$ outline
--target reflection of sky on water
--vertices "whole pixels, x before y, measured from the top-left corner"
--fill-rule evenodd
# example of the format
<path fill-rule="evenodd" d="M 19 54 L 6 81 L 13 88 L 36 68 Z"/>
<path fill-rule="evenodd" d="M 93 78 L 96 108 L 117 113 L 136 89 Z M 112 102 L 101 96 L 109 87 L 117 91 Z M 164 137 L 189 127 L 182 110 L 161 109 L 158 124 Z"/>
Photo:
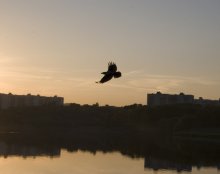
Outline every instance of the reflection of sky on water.
<path fill-rule="evenodd" d="M 124 174 L 122 173 L 131 174 L 135 173 L 142 174 L 161 173 L 166 174 L 179 173 L 177 172 L 186 173 L 184 172 L 195 174 L 200 173 L 205 174 L 214 173 L 219 174 L 220 172 L 217 168 L 218 164 L 214 166 L 210 165 L 201 164 L 201 168 L 193 166 L 189 164 L 180 163 L 167 160 L 149 157 L 143 158 L 132 158 L 125 156 L 118 152 L 105 153 L 101 152 L 92 153 L 87 151 L 80 151 L 68 152 L 59 148 L 48 148 L 46 147 L 42 148 L 27 146 L 11 145 L 9 146 L 4 143 L 0 143 L 0 164 L 1 172 L 5 174 L 9 174 L 13 173 L 20 174 L 32 174 L 39 173 L 43 174 L 74 173 L 78 173 L 85 174 L 83 173 L 98 174 L 113 174 L 117 173 Z M 202 166 L 206 166 L 205 168 Z"/>
<path fill-rule="evenodd" d="M 60 158 L 50 158 L 42 156 L 41 157 L 33 158 L 32 157 L 22 158 L 15 156 L 7 158 L 0 158 L 0 164 L 1 172 L 5 174 L 9 174 L 13 173 L 20 174 L 33 174 L 37 173 L 46 174 L 61 174 L 59 173 L 67 174 L 71 173 L 88 174 L 88 173 L 93 174 L 107 174 L 124 173 L 128 174 L 139 173 L 146 173 L 143 168 L 144 164 L 144 159 L 133 159 L 122 156 L 120 153 L 107 153 L 105 154 L 98 151 L 95 155 L 91 153 L 79 151 L 78 152 L 70 153 L 62 149 Z"/>
<path fill-rule="evenodd" d="M 175 152 L 175 146 L 162 146 L 162 149 L 154 145 L 155 148 L 148 144 L 144 144 L 144 142 L 137 142 L 133 144 L 125 141 L 125 138 L 119 142 L 112 138 L 105 140 L 99 141 L 95 138 L 82 140 L 83 139 L 76 140 L 76 136 L 74 141 L 70 141 L 70 137 L 64 141 L 56 141 L 55 143 L 53 138 L 47 137 L 43 139 L 40 137 L 28 137 L 30 138 L 15 135 L 11 137 L 2 135 L 4 140 L 0 141 L 0 164 L 1 172 L 5 174 L 9 174 L 13 173 L 24 174 L 40 173 L 44 174 L 69 173 L 83 173 L 99 174 L 132 173 L 146 173 L 148 174 L 153 173 L 162 174 L 185 173 L 196 174 L 198 173 L 207 174 L 211 173 L 220 174 L 220 161 L 218 155 L 218 149 L 213 145 L 211 149 L 210 146 L 199 149 L 196 144 L 198 151 L 188 148 L 181 148 Z M 202 147 L 201 143 L 199 147 Z"/>

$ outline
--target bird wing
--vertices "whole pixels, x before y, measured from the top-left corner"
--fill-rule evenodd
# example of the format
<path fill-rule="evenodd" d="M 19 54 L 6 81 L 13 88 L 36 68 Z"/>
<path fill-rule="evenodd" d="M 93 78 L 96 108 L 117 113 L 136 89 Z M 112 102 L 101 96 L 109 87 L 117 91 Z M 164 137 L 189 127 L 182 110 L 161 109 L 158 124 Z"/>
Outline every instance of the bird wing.
<path fill-rule="evenodd" d="M 117 67 L 115 63 L 111 62 L 109 62 L 108 65 L 108 71 L 113 72 L 113 73 L 117 71 Z"/>
<path fill-rule="evenodd" d="M 104 83 L 112 79 L 113 75 L 106 74 L 100 81 L 99 83 Z"/>

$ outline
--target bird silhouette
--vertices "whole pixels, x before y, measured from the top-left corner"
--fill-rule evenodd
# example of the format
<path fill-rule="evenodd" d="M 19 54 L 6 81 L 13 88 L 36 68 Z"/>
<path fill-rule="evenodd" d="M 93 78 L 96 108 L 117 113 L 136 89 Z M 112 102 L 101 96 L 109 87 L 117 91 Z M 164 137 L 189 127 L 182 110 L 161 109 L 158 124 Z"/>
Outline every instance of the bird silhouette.
<path fill-rule="evenodd" d="M 121 72 L 117 71 L 117 67 L 115 63 L 113 62 L 109 62 L 108 65 L 108 70 L 107 72 L 103 72 L 100 74 L 104 74 L 104 77 L 98 82 L 95 83 L 104 83 L 110 80 L 114 77 L 114 78 L 118 78 L 121 77 Z"/>

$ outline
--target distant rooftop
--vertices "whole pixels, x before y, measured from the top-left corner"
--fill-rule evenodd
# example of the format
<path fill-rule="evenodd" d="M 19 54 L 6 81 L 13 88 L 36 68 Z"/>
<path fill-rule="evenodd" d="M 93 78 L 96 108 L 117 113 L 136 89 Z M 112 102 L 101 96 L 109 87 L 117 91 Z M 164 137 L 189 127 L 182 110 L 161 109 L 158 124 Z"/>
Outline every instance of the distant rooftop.
<path fill-rule="evenodd" d="M 29 94 L 25 95 L 15 95 L 11 93 L 6 94 L 0 93 L 0 109 L 5 109 L 13 107 L 21 107 L 34 106 L 51 105 L 63 105 L 64 101 L 64 99 L 63 97 L 59 97 L 56 95 L 52 97 L 43 96 L 37 95 L 33 95 Z"/>
<path fill-rule="evenodd" d="M 147 94 L 147 105 L 150 106 L 166 105 L 173 104 L 192 104 L 209 105 L 220 105 L 220 99 L 218 100 L 204 99 L 201 97 L 198 99 L 194 99 L 194 95 L 190 94 L 185 94 L 182 92 L 181 92 L 178 94 L 164 94 L 159 91 L 158 92 L 149 94 Z"/>

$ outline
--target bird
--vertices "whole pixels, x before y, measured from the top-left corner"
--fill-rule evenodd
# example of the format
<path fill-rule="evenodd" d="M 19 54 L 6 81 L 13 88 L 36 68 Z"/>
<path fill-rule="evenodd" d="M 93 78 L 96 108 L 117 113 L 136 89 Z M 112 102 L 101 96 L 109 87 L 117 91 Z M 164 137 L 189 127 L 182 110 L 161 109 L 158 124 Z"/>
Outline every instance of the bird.
<path fill-rule="evenodd" d="M 95 83 L 104 83 L 110 80 L 114 77 L 114 78 L 118 78 L 122 76 L 121 72 L 117 71 L 117 67 L 115 63 L 113 62 L 109 62 L 108 64 L 108 68 L 107 72 L 103 72 L 100 74 L 104 74 L 104 77 L 99 81 Z"/>

